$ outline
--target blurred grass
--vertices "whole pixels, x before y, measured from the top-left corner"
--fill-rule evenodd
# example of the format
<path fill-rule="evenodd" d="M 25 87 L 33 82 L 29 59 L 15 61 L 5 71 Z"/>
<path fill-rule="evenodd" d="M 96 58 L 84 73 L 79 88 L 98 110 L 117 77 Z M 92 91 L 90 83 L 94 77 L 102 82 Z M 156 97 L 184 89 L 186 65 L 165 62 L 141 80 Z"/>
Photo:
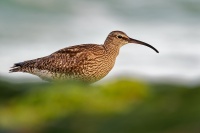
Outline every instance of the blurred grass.
<path fill-rule="evenodd" d="M 161 83 L 159 84 L 148 83 L 127 79 L 122 80 L 118 80 L 102 85 L 90 85 L 90 86 L 79 83 L 66 82 L 54 83 L 12 83 L 4 81 L 0 81 L 0 132 L 35 133 L 60 133 L 64 132 L 75 133 L 131 133 L 135 132 L 140 133 L 200 133 L 200 86 L 191 87 L 182 85 L 168 84 Z"/>

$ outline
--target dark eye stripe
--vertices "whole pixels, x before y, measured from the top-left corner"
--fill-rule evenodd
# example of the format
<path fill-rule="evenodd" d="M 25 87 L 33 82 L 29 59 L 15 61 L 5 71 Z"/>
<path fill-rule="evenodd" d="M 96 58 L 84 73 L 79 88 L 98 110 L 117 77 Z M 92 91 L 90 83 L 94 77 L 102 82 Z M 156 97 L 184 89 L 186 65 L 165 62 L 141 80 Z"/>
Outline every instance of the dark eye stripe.
<path fill-rule="evenodd" d="M 121 39 L 122 37 L 123 36 L 119 35 L 116 37 Z"/>

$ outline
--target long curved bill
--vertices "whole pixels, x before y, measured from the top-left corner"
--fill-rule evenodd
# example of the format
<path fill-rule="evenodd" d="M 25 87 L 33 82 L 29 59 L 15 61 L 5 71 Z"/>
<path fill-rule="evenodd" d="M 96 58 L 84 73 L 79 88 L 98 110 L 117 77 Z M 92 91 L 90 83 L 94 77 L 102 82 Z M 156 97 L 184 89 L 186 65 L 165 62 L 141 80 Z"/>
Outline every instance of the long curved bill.
<path fill-rule="evenodd" d="M 143 45 L 148 47 L 152 49 L 156 52 L 159 53 L 159 51 L 155 48 L 149 44 L 146 43 L 135 39 L 130 38 L 128 39 L 130 39 L 129 42 L 130 43 L 134 43 Z"/>

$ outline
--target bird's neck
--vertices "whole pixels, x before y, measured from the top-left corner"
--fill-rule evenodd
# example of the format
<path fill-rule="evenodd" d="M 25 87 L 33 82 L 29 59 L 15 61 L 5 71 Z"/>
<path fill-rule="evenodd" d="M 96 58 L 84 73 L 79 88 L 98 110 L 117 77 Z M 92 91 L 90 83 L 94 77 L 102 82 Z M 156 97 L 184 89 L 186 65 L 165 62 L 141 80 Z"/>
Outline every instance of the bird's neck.
<path fill-rule="evenodd" d="M 119 46 L 112 43 L 106 43 L 106 41 L 103 45 L 105 49 L 107 54 L 111 55 L 116 58 L 118 56 L 120 48 Z"/>

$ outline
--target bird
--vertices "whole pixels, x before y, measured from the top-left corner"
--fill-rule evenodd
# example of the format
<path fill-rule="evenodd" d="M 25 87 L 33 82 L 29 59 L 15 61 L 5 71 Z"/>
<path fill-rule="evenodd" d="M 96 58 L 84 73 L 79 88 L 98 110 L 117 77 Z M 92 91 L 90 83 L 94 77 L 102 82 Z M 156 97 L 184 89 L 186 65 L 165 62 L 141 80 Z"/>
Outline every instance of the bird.
<path fill-rule="evenodd" d="M 148 47 L 152 49 L 159 54 L 159 51 L 151 45 L 147 43 L 131 38 L 127 34 L 122 31 L 113 31 L 108 34 L 106 39 L 103 44 L 83 44 L 71 46 L 61 49 L 47 56 L 42 57 L 17 63 L 14 64 L 8 72 L 20 72 L 29 73 L 37 76 L 44 80 L 48 81 L 61 80 L 75 80 L 84 82 L 89 83 L 93 83 L 100 80 L 106 76 L 113 68 L 121 47 L 129 43 L 143 45 Z"/>

